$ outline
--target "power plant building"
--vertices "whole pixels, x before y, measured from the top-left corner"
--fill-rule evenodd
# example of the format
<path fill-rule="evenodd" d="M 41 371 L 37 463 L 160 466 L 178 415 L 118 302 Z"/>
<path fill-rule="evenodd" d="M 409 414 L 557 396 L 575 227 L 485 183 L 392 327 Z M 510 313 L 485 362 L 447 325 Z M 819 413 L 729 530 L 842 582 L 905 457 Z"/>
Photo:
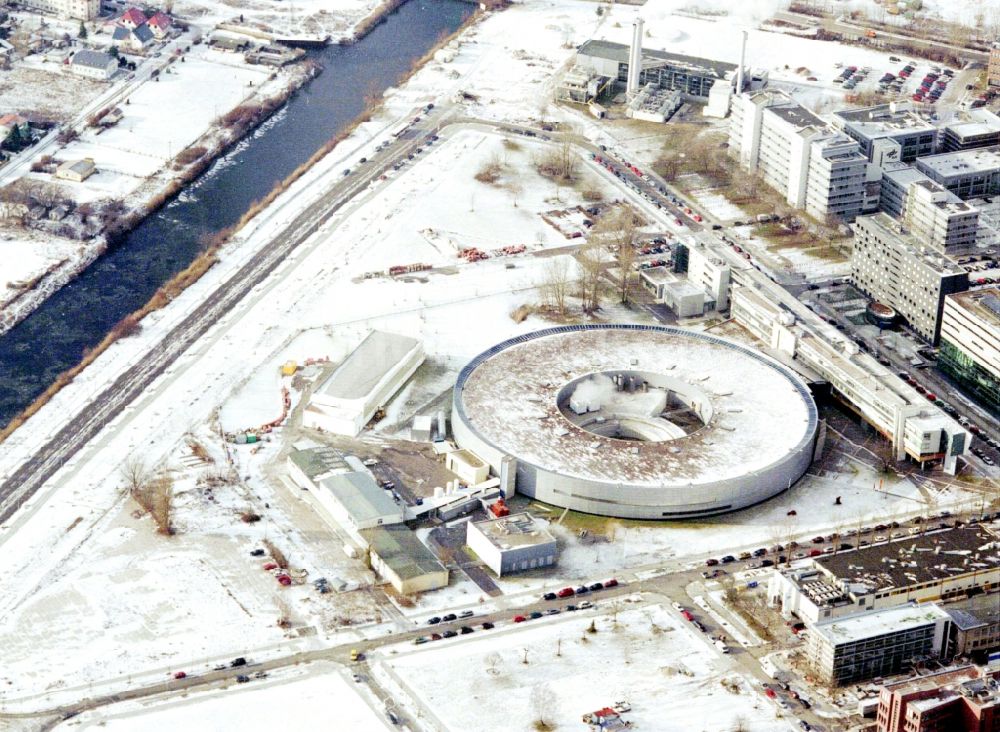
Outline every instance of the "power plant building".
<path fill-rule="evenodd" d="M 636 86 L 632 94 L 651 82 L 658 89 L 677 90 L 683 94 L 701 101 L 706 101 L 713 86 L 718 82 L 732 87 L 736 82 L 737 65 L 730 63 L 648 49 L 639 49 L 641 61 L 638 65 L 638 74 L 632 73 L 632 79 Z M 603 40 L 588 40 L 577 50 L 577 67 L 587 69 L 595 74 L 618 81 L 628 86 L 631 70 L 636 68 L 632 46 Z"/>

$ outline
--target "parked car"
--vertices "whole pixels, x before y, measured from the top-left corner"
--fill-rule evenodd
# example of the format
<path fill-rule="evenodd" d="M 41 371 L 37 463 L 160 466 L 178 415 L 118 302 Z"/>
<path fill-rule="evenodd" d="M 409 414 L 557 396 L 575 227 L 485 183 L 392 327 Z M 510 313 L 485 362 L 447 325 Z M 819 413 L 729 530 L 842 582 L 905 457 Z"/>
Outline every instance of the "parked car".
<path fill-rule="evenodd" d="M 528 619 L 523 615 L 516 615 L 513 619 L 514 624 L 515 623 L 521 623 L 526 621 Z"/>
<path fill-rule="evenodd" d="M 437 616 L 433 616 L 427 620 L 427 624 L 431 625 L 435 625 L 441 622 L 441 618 Z"/>
<path fill-rule="evenodd" d="M 487 630 L 492 629 L 495 627 L 494 623 L 487 621 L 483 622 L 481 626 L 483 630 Z"/>
<path fill-rule="evenodd" d="M 572 587 L 567 587 L 562 589 L 557 593 L 557 597 L 560 598 L 572 597 L 575 593 Z"/>
<path fill-rule="evenodd" d="M 457 619 L 457 616 L 453 613 L 449 613 L 442 617 L 442 622 L 449 622 L 453 621 Z"/>

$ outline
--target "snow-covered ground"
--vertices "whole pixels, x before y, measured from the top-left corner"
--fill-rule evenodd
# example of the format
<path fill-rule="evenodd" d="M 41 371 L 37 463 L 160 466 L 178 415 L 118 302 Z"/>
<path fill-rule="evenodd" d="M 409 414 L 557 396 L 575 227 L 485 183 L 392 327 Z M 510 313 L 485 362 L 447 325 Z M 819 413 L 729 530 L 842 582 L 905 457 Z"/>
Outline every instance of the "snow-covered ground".
<path fill-rule="evenodd" d="M 578 729 L 582 715 L 625 700 L 632 708 L 622 716 L 640 729 L 683 732 L 714 732 L 732 728 L 742 718 L 746 730 L 773 732 L 793 729 L 794 720 L 777 718 L 778 709 L 741 677 L 738 667 L 672 611 L 658 604 L 632 608 L 626 602 L 615 615 L 602 605 L 596 610 L 536 620 L 512 633 L 500 629 L 462 638 L 437 642 L 391 656 L 380 654 L 374 663 L 376 678 L 397 685 L 413 698 L 402 705 L 413 714 L 426 713 L 443 729 L 463 732 L 467 730 L 530 729 L 540 718 L 556 729 Z M 593 619 L 596 632 L 587 632 Z"/>
<path fill-rule="evenodd" d="M 40 699 L 86 697 L 91 682 L 104 689 L 163 677 L 181 664 L 190 672 L 235 655 L 263 656 L 411 624 L 409 620 L 383 616 L 372 592 L 317 595 L 308 584 L 281 589 L 249 553 L 265 536 L 275 541 L 311 579 L 319 575 L 371 582 L 361 562 L 345 556 L 337 531 L 319 518 L 303 492 L 287 488 L 281 463 L 282 442 L 300 438 L 294 426 L 280 428 L 261 445 L 232 447 L 234 481 L 209 493 L 199 479 L 226 465 L 217 420 L 229 429 L 273 418 L 278 369 L 285 360 L 327 356 L 336 361 L 372 327 L 419 336 L 433 361 L 455 368 L 498 341 L 549 324 L 535 315 L 519 323 L 509 316 L 516 307 L 536 302 L 547 261 L 537 250 L 571 244 L 539 215 L 581 202 L 581 190 L 555 187 L 529 165 L 541 144 L 519 138 L 514 150 L 497 133 L 467 125 L 444 130 L 440 141 L 386 181 L 374 184 L 333 217 L 71 461 L 0 532 L 0 552 L 8 559 L 0 579 L 0 679 L 7 704 L 46 706 Z M 441 106 L 460 88 L 480 95 L 465 111 L 497 119 L 529 120 L 541 113 L 552 74 L 573 52 L 561 43 L 583 41 L 600 22 L 591 4 L 529 2 L 489 17 L 470 33 L 450 63 L 435 61 L 387 98 L 385 113 L 366 123 L 239 234 L 204 278 L 143 322 L 142 332 L 115 344 L 3 445 L 0 475 L 8 475 L 109 380 L 146 356 L 162 336 L 321 194 L 405 116 L 432 99 Z M 586 645 L 575 618 L 527 628 L 552 649 L 548 628 L 572 629 L 565 657 L 583 661 L 552 675 L 560 715 L 569 721 L 608 702 L 593 647 L 616 658 L 628 682 L 623 690 L 648 729 L 659 728 L 657 712 L 690 702 L 710 730 L 730 725 L 735 709 L 757 729 L 775 729 L 774 713 L 749 688 L 732 695 L 719 684 L 729 661 L 695 652 L 703 641 L 666 628 L 661 609 L 649 612 L 664 632 L 655 634 L 642 611 L 619 632 L 607 625 Z M 668 558 L 684 566 L 721 547 L 762 545 L 779 532 L 785 535 L 902 510 L 923 513 L 927 505 L 923 491 L 905 481 L 887 482 L 888 494 L 873 493 L 874 477 L 861 469 L 809 478 L 784 496 L 754 509 L 696 524 L 616 528 L 612 544 L 568 545 L 562 561 L 566 576 L 610 574 Z M 123 494 L 120 467 L 130 455 L 170 470 L 178 494 L 175 536 L 160 537 Z M 448 692 L 442 675 L 467 663 L 482 671 L 487 650 L 477 638 L 400 658 L 399 673 L 427 699 Z M 544 666 L 521 669 L 512 635 L 500 635 L 500 654 L 510 671 L 512 698 L 527 698 Z M 469 264 L 455 256 L 456 246 L 493 247 L 526 243 L 526 254 Z M 437 268 L 413 278 L 362 278 L 364 272 L 423 261 Z M 473 180 L 478 167 L 496 154 L 504 156 L 509 170 L 495 186 Z M 607 200 L 625 195 L 608 176 L 586 169 Z M 471 705 L 447 705 L 448 726 L 464 730 Z M 191 439 L 204 444 L 216 462 L 205 466 L 192 459 Z M 505 697 L 484 684 L 478 704 L 494 709 Z M 609 306 L 601 315 L 609 321 L 635 320 L 636 313 Z M 934 500 L 943 507 L 968 497 L 944 491 Z M 293 629 L 280 630 L 275 619 L 288 608 Z M 238 514 L 251 508 L 264 518 L 244 525 Z M 584 129 L 580 116 L 544 107 Z M 509 593 L 533 586 L 513 580 L 501 586 Z M 444 649 L 456 657 L 427 669 Z M 694 676 L 663 670 L 684 663 Z M 451 587 L 441 601 L 463 601 Z M 471 672 L 448 683 L 476 683 Z M 663 641 L 663 654 L 645 652 Z M 801 514 L 789 524 L 790 506 Z"/>
<path fill-rule="evenodd" d="M 126 198 L 208 130 L 216 119 L 254 95 L 263 96 L 276 92 L 289 79 L 282 73 L 278 83 L 266 83 L 273 70 L 268 67 L 247 64 L 237 57 L 201 46 L 193 46 L 183 62 L 175 62 L 159 75 L 159 82 L 147 82 L 130 94 L 128 105 L 120 105 L 124 118 L 110 129 L 97 131 L 89 128 L 78 140 L 65 146 L 56 156 L 59 160 L 93 159 L 99 172 L 82 183 L 65 185 L 79 202 L 103 198 Z M 50 176 L 37 176 L 48 180 Z"/>
<path fill-rule="evenodd" d="M 141 729 L 145 732 L 170 732 L 180 729 L 197 730 L 227 728 L 250 732 L 270 732 L 274 730 L 348 729 L 353 730 L 381 730 L 389 727 L 384 716 L 376 712 L 359 694 L 358 687 L 335 665 L 316 661 L 303 672 L 274 674 L 267 680 L 255 679 L 226 693 L 215 691 L 200 692 L 159 702 L 128 702 L 82 714 L 53 728 L 62 732 L 73 730 L 105 730 L 119 732 Z"/>
<path fill-rule="evenodd" d="M 295 0 L 289 3 L 278 0 L 256 0 L 250 3 L 243 2 L 237 3 L 225 0 L 178 0 L 174 5 L 174 14 L 202 27 L 213 27 L 219 23 L 239 24 L 242 15 L 243 23 L 279 35 L 321 37 L 329 35 L 335 40 L 351 37 L 357 24 L 372 13 L 380 4 L 380 0 L 338 0 L 335 4 L 325 0 Z"/>

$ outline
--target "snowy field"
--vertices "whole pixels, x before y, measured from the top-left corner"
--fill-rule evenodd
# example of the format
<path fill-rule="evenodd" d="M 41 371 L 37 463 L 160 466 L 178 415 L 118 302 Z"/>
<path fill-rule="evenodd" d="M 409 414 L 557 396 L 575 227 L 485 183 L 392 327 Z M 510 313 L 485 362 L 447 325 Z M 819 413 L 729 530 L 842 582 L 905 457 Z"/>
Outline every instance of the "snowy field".
<path fill-rule="evenodd" d="M 54 728 L 60 732 L 106 730 L 110 732 L 128 732 L 138 729 L 148 732 L 172 732 L 176 730 L 237 729 L 243 732 L 271 732 L 275 730 L 317 730 L 334 729 L 375 731 L 388 728 L 384 717 L 373 710 L 359 694 L 357 686 L 345 676 L 345 671 L 332 664 L 320 662 L 308 665 L 306 673 L 273 675 L 268 681 L 254 680 L 227 693 L 215 691 L 199 692 L 170 700 L 150 703 L 125 703 L 83 714 Z"/>
<path fill-rule="evenodd" d="M 509 315 L 518 306 L 535 302 L 548 259 L 536 251 L 570 243 L 541 219 L 540 213 L 578 203 L 579 190 L 556 189 L 527 166 L 538 145 L 519 139 L 520 150 L 505 147 L 501 135 L 469 126 L 450 132 L 411 165 L 360 194 L 293 254 L 53 478 L 0 533 L 0 552 L 10 558 L 0 579 L 0 645 L 6 652 L 0 675 L 9 702 L 35 696 L 85 697 L 90 681 L 113 689 L 133 680 L 161 680 L 180 665 L 190 672 L 234 655 L 265 656 L 356 634 L 387 631 L 371 593 L 318 596 L 308 584 L 282 589 L 248 554 L 267 535 L 310 575 L 371 582 L 360 562 L 346 558 L 337 532 L 320 519 L 305 497 L 282 484 L 281 448 L 299 437 L 293 426 L 277 429 L 272 442 L 234 448 L 233 472 L 239 479 L 209 495 L 197 481 L 217 468 L 191 460 L 191 437 L 205 445 L 217 465 L 225 465 L 217 429 L 273 419 L 279 368 L 284 359 L 328 356 L 336 361 L 372 327 L 420 337 L 430 358 L 454 368 L 500 340 L 550 325 L 535 315 L 517 324 Z M 310 205 L 345 166 L 351 167 L 415 107 L 467 88 L 480 95 L 466 110 L 500 119 L 528 120 L 541 112 L 552 71 L 569 58 L 562 39 L 580 43 L 600 22 L 589 3 L 531 3 L 491 16 L 472 32 L 451 63 L 434 62 L 388 98 L 386 113 L 365 124 L 241 233 L 205 278 L 144 322 L 141 334 L 118 342 L 3 445 L 0 474 L 8 474 L 52 433 L 65 414 L 83 407 L 107 380 L 144 358 L 160 337 L 262 247 L 287 221 Z M 864 516 L 925 512 L 927 487 L 891 481 L 889 494 L 873 494 L 874 476 L 862 470 L 808 478 L 786 495 L 752 510 L 689 525 L 616 528 L 611 543 L 566 548 L 563 567 L 567 577 L 602 575 L 667 559 L 687 566 L 721 547 L 762 545 L 776 533 L 810 533 Z M 772 710 L 755 708 L 759 698 L 748 689 L 734 696 L 718 685 L 726 660 L 692 653 L 697 641 L 670 630 L 654 635 L 640 613 L 630 630 L 599 632 L 591 645 L 627 664 L 628 696 L 646 729 L 658 729 L 656 713 L 700 694 L 708 701 L 696 709 L 709 730 L 726 727 L 735 711 L 753 720 L 753 729 L 776 729 Z M 473 682 L 489 652 L 477 639 L 401 658 L 398 672 L 429 697 L 449 692 L 443 674 L 468 663 L 468 678 L 454 672 L 449 684 L 470 682 L 482 705 L 500 705 L 505 697 Z M 120 466 L 132 454 L 172 472 L 178 497 L 177 535 L 161 537 L 121 494 Z M 573 619 L 527 629 L 543 642 L 550 626 L 572 629 L 573 657 L 585 663 L 552 675 L 560 716 L 576 725 L 581 713 L 606 704 L 596 656 L 575 640 L 581 631 Z M 470 264 L 455 257 L 456 246 L 492 247 L 513 243 L 528 244 L 527 254 Z M 364 272 L 421 260 L 437 268 L 418 277 L 360 279 Z M 477 166 L 497 153 L 505 154 L 509 172 L 494 187 L 473 180 Z M 543 666 L 510 671 L 512 699 L 526 699 Z M 661 655 L 644 651 L 662 638 L 664 658 L 691 662 L 693 677 L 665 678 Z M 477 705 L 448 705 L 449 727 L 461 729 Z M 610 306 L 601 315 L 611 322 L 634 320 L 635 314 Z M 515 669 L 515 641 L 501 635 L 507 668 Z M 967 497 L 941 489 L 937 506 L 949 506 Z M 607 199 L 623 193 L 591 170 Z M 288 608 L 293 632 L 280 630 L 275 619 Z M 250 507 L 264 520 L 245 525 L 238 515 Z M 532 588 L 529 581 L 501 585 L 509 592 Z M 448 663 L 424 668 L 443 650 Z M 844 496 L 843 515 L 836 514 L 832 499 Z M 801 514 L 789 526 L 788 507 Z M 629 642 L 612 643 L 619 631 Z"/>
<path fill-rule="evenodd" d="M 793 721 L 776 719 L 776 708 L 745 681 L 730 658 L 721 654 L 677 614 L 657 604 L 628 610 L 627 606 L 614 617 L 595 611 L 533 621 L 516 632 L 489 631 L 493 634 L 443 641 L 392 657 L 379 657 L 375 676 L 388 678 L 415 697 L 415 709 L 432 708 L 434 718 L 443 729 L 457 732 L 504 729 L 527 730 L 541 717 L 555 729 L 579 729 L 581 715 L 624 700 L 633 708 L 622 716 L 638 729 L 668 732 L 715 732 L 730 729 L 742 718 L 748 731 L 775 732 L 793 729 Z M 586 631 L 594 618 L 596 633 Z M 546 704 L 533 701 L 544 696 Z M 457 696 L 466 703 L 454 703 Z"/>
<path fill-rule="evenodd" d="M 100 132 L 89 129 L 77 140 L 64 147 L 56 156 L 61 160 L 93 158 L 99 172 L 81 184 L 64 184 L 79 202 L 104 198 L 125 198 L 208 130 L 216 119 L 260 91 L 272 72 L 268 67 L 248 65 L 231 55 L 212 50 L 205 46 L 193 46 L 184 63 L 173 62 L 167 71 L 160 73 L 160 82 L 146 82 L 129 95 L 129 104 L 120 106 L 124 113 L 123 119 L 111 128 Z"/>
<path fill-rule="evenodd" d="M 296 0 L 292 3 L 279 0 L 256 0 L 236 3 L 225 0 L 178 0 L 174 5 L 175 14 L 195 24 L 208 28 L 220 23 L 239 23 L 241 14 L 245 23 L 281 35 L 333 36 L 334 40 L 352 36 L 355 25 L 370 14 L 379 4 L 379 0 L 339 0 L 335 3 L 325 0 Z"/>

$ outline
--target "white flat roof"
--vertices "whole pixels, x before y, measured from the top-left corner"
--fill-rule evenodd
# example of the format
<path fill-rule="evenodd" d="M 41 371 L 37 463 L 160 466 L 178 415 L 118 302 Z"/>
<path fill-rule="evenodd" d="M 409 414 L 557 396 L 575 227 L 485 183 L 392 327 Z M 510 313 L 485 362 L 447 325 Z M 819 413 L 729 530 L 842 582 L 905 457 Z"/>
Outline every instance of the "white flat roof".
<path fill-rule="evenodd" d="M 903 605 L 846 617 L 822 621 L 813 625 L 812 632 L 821 634 L 833 645 L 848 643 L 928 625 L 940 619 L 949 619 L 949 615 L 934 603 L 926 605 Z"/>
<path fill-rule="evenodd" d="M 385 376 L 415 348 L 421 343 L 415 338 L 379 331 L 371 331 L 358 347 L 335 370 L 316 391 L 326 397 L 333 399 L 354 400 L 363 398 L 372 391 Z"/>

